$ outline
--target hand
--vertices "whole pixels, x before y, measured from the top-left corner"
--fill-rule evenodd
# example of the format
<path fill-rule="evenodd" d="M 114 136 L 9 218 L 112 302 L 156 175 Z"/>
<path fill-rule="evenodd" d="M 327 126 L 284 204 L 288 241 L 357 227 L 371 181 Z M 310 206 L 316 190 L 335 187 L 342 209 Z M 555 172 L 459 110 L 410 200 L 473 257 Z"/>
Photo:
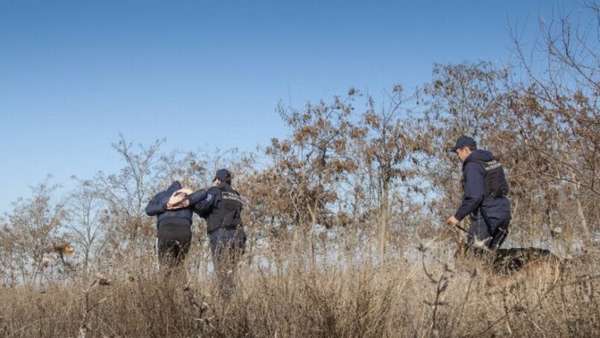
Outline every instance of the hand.
<path fill-rule="evenodd" d="M 189 188 L 183 188 L 179 190 L 175 193 L 176 195 L 179 194 L 191 195 L 193 192 L 193 190 Z"/>
<path fill-rule="evenodd" d="M 188 199 L 187 198 L 175 204 L 167 203 L 167 210 L 175 210 L 189 207 L 190 203 Z"/>
<path fill-rule="evenodd" d="M 171 196 L 167 204 L 167 210 L 173 210 L 178 209 L 185 208 L 189 206 L 188 194 L 192 192 L 191 191 L 190 189 L 185 189 L 185 188 L 177 191 Z"/>
<path fill-rule="evenodd" d="M 452 216 L 448 218 L 446 222 L 449 225 L 454 226 L 458 224 L 459 223 L 461 222 L 454 216 Z"/>

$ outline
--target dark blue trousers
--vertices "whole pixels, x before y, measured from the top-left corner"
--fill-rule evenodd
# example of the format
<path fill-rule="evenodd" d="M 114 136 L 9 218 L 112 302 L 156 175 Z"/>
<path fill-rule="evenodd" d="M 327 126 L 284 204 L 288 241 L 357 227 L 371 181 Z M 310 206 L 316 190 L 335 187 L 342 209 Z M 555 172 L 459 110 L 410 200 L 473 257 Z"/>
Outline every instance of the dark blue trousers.
<path fill-rule="evenodd" d="M 471 218 L 471 225 L 468 231 L 468 242 L 469 246 L 478 247 L 485 247 L 492 250 L 496 250 L 502 245 L 508 234 L 508 229 L 510 222 L 510 218 L 502 219 L 491 218 L 484 217 L 482 213 L 478 212 L 476 216 Z"/>
<path fill-rule="evenodd" d="M 189 225 L 173 224 L 161 224 L 158 229 L 157 237 L 158 237 L 157 245 L 160 268 L 171 268 L 179 266 L 182 264 L 189 250 L 192 234 L 191 229 Z"/>
<path fill-rule="evenodd" d="M 219 228 L 209 234 L 209 238 L 213 264 L 217 279 L 218 286 L 222 296 L 227 299 L 229 299 L 235 287 L 235 276 L 237 266 L 245 250 L 246 244 L 246 234 L 242 228 L 233 229 Z"/>

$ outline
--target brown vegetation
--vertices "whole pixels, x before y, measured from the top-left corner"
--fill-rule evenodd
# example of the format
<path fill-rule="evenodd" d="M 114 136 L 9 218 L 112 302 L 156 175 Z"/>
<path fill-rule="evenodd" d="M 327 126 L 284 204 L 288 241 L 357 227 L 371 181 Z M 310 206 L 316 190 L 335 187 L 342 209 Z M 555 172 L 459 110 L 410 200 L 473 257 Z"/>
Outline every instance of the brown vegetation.
<path fill-rule="evenodd" d="M 529 62 L 520 43 L 515 46 L 521 67 L 499 67 L 486 63 L 434 66 L 432 81 L 410 95 L 397 85 L 381 102 L 353 88 L 345 95 L 299 108 L 280 106 L 279 111 L 290 133 L 287 138 L 275 139 L 262 153 L 248 154 L 234 151 L 162 153 L 161 142 L 138 147 L 122 138 L 113 146 L 124 166 L 114 174 L 101 172 L 89 179 L 74 178 L 75 188 L 62 198 L 48 182 L 37 186 L 29 199 L 19 199 L 0 222 L 0 337 L 72 337 L 311 336 L 391 336 L 600 336 L 597 235 L 600 227 L 600 59 L 596 54 L 599 40 L 583 36 L 571 20 L 563 19 L 543 27 L 543 66 Z M 215 169 L 228 166 L 235 174 L 235 184 L 247 202 L 243 217 L 249 237 L 249 246 L 239 274 L 238 291 L 229 304 L 220 300 L 215 288 L 203 226 L 194 227 L 194 244 L 186 264 L 187 277 L 167 278 L 159 274 L 154 252 L 155 222 L 143 213 L 149 197 L 176 178 L 194 190 L 208 185 Z M 526 249 L 507 249 L 496 257 L 477 259 L 453 255 L 463 234 L 444 227 L 441 221 L 453 213 L 460 196 L 460 164 L 447 148 L 461 134 L 471 135 L 500 158 L 510 177 L 513 220 L 507 246 Z M 588 8 L 592 26 L 599 28 L 600 11 L 594 4 Z"/>
<path fill-rule="evenodd" d="M 299 258 L 263 257 L 274 263 L 269 266 L 242 264 L 238 291 L 230 303 L 223 304 L 209 274 L 192 275 L 189 282 L 161 278 L 149 258 L 127 263 L 112 275 L 75 278 L 67 283 L 49 283 L 41 289 L 30 286 L 0 289 L 2 299 L 0 329 L 3 335 L 12 337 L 55 336 L 108 337 L 275 336 L 342 337 L 359 336 L 373 337 L 456 336 L 595 336 L 600 333 L 596 285 L 595 265 L 579 263 L 557 276 L 557 265 L 539 264 L 511 278 L 499 278 L 486 267 L 472 261 L 466 265 L 451 267 L 434 261 L 435 252 L 424 251 L 418 261 L 410 263 L 403 259 L 393 259 L 382 265 L 375 262 L 372 257 L 362 257 L 360 264 L 340 258 L 335 264 L 319 265 L 312 263 L 310 251 L 301 250 Z"/>

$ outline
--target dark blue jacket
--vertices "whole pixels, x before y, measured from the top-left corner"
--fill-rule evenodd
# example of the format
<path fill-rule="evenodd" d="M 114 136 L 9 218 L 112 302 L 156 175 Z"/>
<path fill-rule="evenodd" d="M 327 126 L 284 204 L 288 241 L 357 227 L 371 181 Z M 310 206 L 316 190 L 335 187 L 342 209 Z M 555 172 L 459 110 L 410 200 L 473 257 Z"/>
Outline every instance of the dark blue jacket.
<path fill-rule="evenodd" d="M 491 152 L 483 150 L 474 150 L 463 163 L 463 183 L 464 193 L 462 203 L 454 216 L 459 220 L 464 219 L 467 215 L 471 215 L 472 220 L 476 220 L 481 216 L 485 217 L 487 222 L 494 223 L 488 225 L 493 226 L 499 223 L 510 219 L 511 213 L 510 201 L 505 197 L 501 197 L 497 198 L 489 196 L 485 196 L 485 171 L 480 161 L 487 162 L 495 159 Z"/>
<path fill-rule="evenodd" d="M 190 207 L 174 210 L 167 210 L 167 204 L 172 194 L 182 188 L 181 183 L 175 180 L 167 190 L 160 192 L 151 199 L 146 208 L 146 212 L 148 216 L 157 216 L 157 225 L 165 224 L 184 225 L 190 226 L 192 223 L 193 212 L 192 208 L 195 203 L 205 198 L 205 192 L 202 190 L 193 194 L 188 197 L 190 201 Z"/>
<path fill-rule="evenodd" d="M 199 216 L 205 218 L 207 222 L 207 232 L 210 234 L 222 227 L 229 229 L 235 229 L 241 226 L 241 211 L 243 207 L 243 202 L 238 192 L 233 189 L 229 184 L 225 183 L 210 188 L 202 195 L 202 199 L 194 205 L 194 209 Z M 194 196 L 195 200 L 199 196 Z"/>

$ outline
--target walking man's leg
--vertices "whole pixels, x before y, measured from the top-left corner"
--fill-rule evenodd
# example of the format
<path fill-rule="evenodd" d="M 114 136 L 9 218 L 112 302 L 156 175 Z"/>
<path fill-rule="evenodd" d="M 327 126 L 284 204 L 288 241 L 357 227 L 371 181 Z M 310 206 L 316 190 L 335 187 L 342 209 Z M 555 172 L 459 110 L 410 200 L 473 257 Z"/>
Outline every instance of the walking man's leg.
<path fill-rule="evenodd" d="M 510 219 L 507 219 L 499 224 L 494 231 L 494 233 L 492 237 L 492 239 L 489 244 L 489 248 L 492 250 L 497 250 L 504 242 L 508 235 L 509 231 L 509 229 Z"/>
<path fill-rule="evenodd" d="M 245 235 L 242 243 L 239 233 L 244 230 L 217 229 L 214 233 L 210 235 L 210 242 L 214 268 L 217 279 L 218 287 L 222 297 L 227 300 L 230 299 L 235 289 L 235 281 L 237 266 L 243 252 L 243 246 L 245 242 Z"/>
<path fill-rule="evenodd" d="M 184 267 L 184 261 L 187 253 L 188 253 L 191 241 L 191 231 L 189 228 L 177 227 L 162 227 L 158 233 L 158 254 L 160 270 L 167 277 L 173 276 L 178 281 L 184 282 L 187 280 Z"/>

